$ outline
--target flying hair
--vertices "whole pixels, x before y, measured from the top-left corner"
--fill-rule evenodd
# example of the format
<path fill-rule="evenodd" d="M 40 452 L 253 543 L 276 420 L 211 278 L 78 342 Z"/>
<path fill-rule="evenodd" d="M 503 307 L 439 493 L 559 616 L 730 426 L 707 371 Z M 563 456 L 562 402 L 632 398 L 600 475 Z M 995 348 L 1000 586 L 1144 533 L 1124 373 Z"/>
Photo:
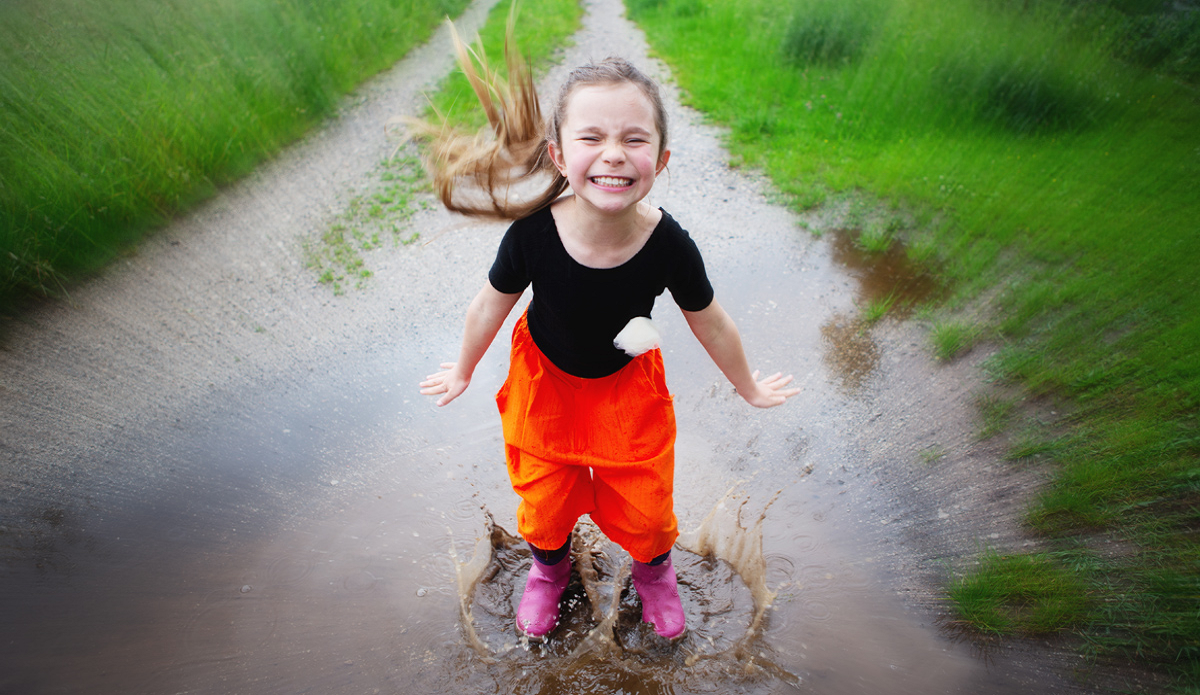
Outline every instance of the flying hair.
<path fill-rule="evenodd" d="M 433 189 L 447 209 L 470 216 L 511 220 L 524 218 L 552 203 L 568 189 L 568 182 L 552 163 L 546 143 L 558 143 L 568 101 L 574 90 L 582 86 L 633 83 L 650 99 L 660 137 L 659 156 L 666 150 L 667 130 L 666 112 L 657 84 L 624 59 L 610 57 L 598 63 L 585 65 L 573 70 L 559 91 L 557 102 L 548 121 L 543 118 L 531 71 L 514 47 L 515 12 L 509 14 L 504 50 L 507 76 L 490 67 L 480 42 L 478 51 L 464 43 L 451 22 L 450 27 L 458 61 L 488 119 L 488 127 L 472 134 L 448 125 L 442 116 L 440 124 L 410 120 L 414 137 L 428 143 L 425 165 L 433 180 Z"/>

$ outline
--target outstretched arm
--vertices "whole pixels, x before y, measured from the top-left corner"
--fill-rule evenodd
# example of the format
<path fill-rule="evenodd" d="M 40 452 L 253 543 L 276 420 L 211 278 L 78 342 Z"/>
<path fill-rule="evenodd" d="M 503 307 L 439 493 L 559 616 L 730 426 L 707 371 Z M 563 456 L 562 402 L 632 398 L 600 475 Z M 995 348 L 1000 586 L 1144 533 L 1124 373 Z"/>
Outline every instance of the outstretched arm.
<path fill-rule="evenodd" d="M 783 388 L 793 380 L 791 374 L 785 377 L 778 373 L 759 381 L 757 371 L 751 372 L 738 331 L 731 317 L 714 299 L 707 308 L 697 312 L 682 311 L 691 329 L 716 364 L 743 398 L 753 406 L 765 408 L 779 405 L 800 392 L 799 388 L 787 389 Z"/>
<path fill-rule="evenodd" d="M 421 384 L 420 393 L 426 395 L 441 395 L 437 402 L 438 407 L 446 405 L 463 393 L 469 384 L 476 367 L 495 337 L 501 326 L 519 299 L 522 293 L 510 294 L 498 292 L 488 281 L 472 301 L 467 311 L 463 341 L 458 361 L 454 363 L 442 363 L 443 371 L 430 375 Z"/>

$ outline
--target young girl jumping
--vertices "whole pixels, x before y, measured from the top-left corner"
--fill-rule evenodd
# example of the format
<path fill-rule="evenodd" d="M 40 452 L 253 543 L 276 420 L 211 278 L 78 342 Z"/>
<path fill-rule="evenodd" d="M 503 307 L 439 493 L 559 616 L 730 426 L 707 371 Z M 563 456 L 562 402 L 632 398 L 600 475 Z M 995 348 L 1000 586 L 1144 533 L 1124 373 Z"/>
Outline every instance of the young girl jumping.
<path fill-rule="evenodd" d="M 604 533 L 633 556 L 632 579 L 647 621 L 664 638 L 677 639 L 686 627 L 670 552 L 678 534 L 673 499 L 675 420 L 661 357 L 649 319 L 656 297 L 668 288 L 694 334 L 741 396 L 754 407 L 774 407 L 799 392 L 780 373 L 761 380 L 749 368 L 736 325 L 716 301 L 696 244 L 670 215 L 644 201 L 668 161 L 666 112 L 656 83 L 625 61 L 616 57 L 575 69 L 565 81 L 548 124 L 542 120 L 528 68 L 510 56 L 507 84 L 484 65 L 481 76 L 456 36 L 460 60 L 488 115 L 495 137 L 487 141 L 428 127 L 433 152 L 429 163 L 439 195 L 448 208 L 465 213 L 515 220 L 503 238 L 487 281 L 468 307 L 460 356 L 421 383 L 421 394 L 438 395 L 437 406 L 446 405 L 465 392 L 475 368 L 525 289 L 532 284 L 534 296 L 513 330 L 509 376 L 496 396 L 502 422 L 508 472 L 519 498 L 518 529 L 535 557 L 516 616 L 517 628 L 531 639 L 543 639 L 559 622 L 559 603 L 570 577 L 569 541 L 578 517 L 587 513 Z M 509 188 L 541 173 L 550 182 L 530 200 L 510 199 Z M 649 336 L 628 338 L 640 328 L 651 330 Z"/>

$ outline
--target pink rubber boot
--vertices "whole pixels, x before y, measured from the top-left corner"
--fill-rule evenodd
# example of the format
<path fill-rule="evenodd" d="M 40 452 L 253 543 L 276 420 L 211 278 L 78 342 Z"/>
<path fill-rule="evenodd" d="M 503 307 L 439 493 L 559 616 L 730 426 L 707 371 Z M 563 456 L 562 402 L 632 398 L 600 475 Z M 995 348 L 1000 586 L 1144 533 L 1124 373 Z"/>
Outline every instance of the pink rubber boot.
<path fill-rule="evenodd" d="M 686 628 L 685 616 L 679 594 L 676 575 L 670 556 L 664 562 L 656 566 L 634 561 L 632 567 L 632 577 L 633 583 L 642 603 L 643 610 L 642 621 L 653 624 L 656 634 L 672 641 L 683 635 Z"/>
<path fill-rule="evenodd" d="M 572 565 L 568 555 L 553 565 L 546 565 L 535 559 L 532 563 L 525 589 L 516 614 L 517 629 L 531 640 L 539 641 L 543 639 L 557 626 L 559 619 L 559 602 L 568 584 Z"/>

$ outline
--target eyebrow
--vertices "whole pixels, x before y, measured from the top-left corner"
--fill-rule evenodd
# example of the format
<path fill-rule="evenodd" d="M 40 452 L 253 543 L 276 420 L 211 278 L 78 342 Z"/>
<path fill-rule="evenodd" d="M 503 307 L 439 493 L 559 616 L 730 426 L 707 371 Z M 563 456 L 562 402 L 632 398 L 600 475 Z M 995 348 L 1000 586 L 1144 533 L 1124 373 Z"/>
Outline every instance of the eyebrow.
<path fill-rule="evenodd" d="M 654 135 L 653 131 L 648 130 L 639 126 L 635 126 L 622 131 L 622 134 L 638 134 L 650 136 Z M 599 126 L 586 126 L 578 128 L 576 132 L 583 133 L 601 133 L 605 130 Z"/>

